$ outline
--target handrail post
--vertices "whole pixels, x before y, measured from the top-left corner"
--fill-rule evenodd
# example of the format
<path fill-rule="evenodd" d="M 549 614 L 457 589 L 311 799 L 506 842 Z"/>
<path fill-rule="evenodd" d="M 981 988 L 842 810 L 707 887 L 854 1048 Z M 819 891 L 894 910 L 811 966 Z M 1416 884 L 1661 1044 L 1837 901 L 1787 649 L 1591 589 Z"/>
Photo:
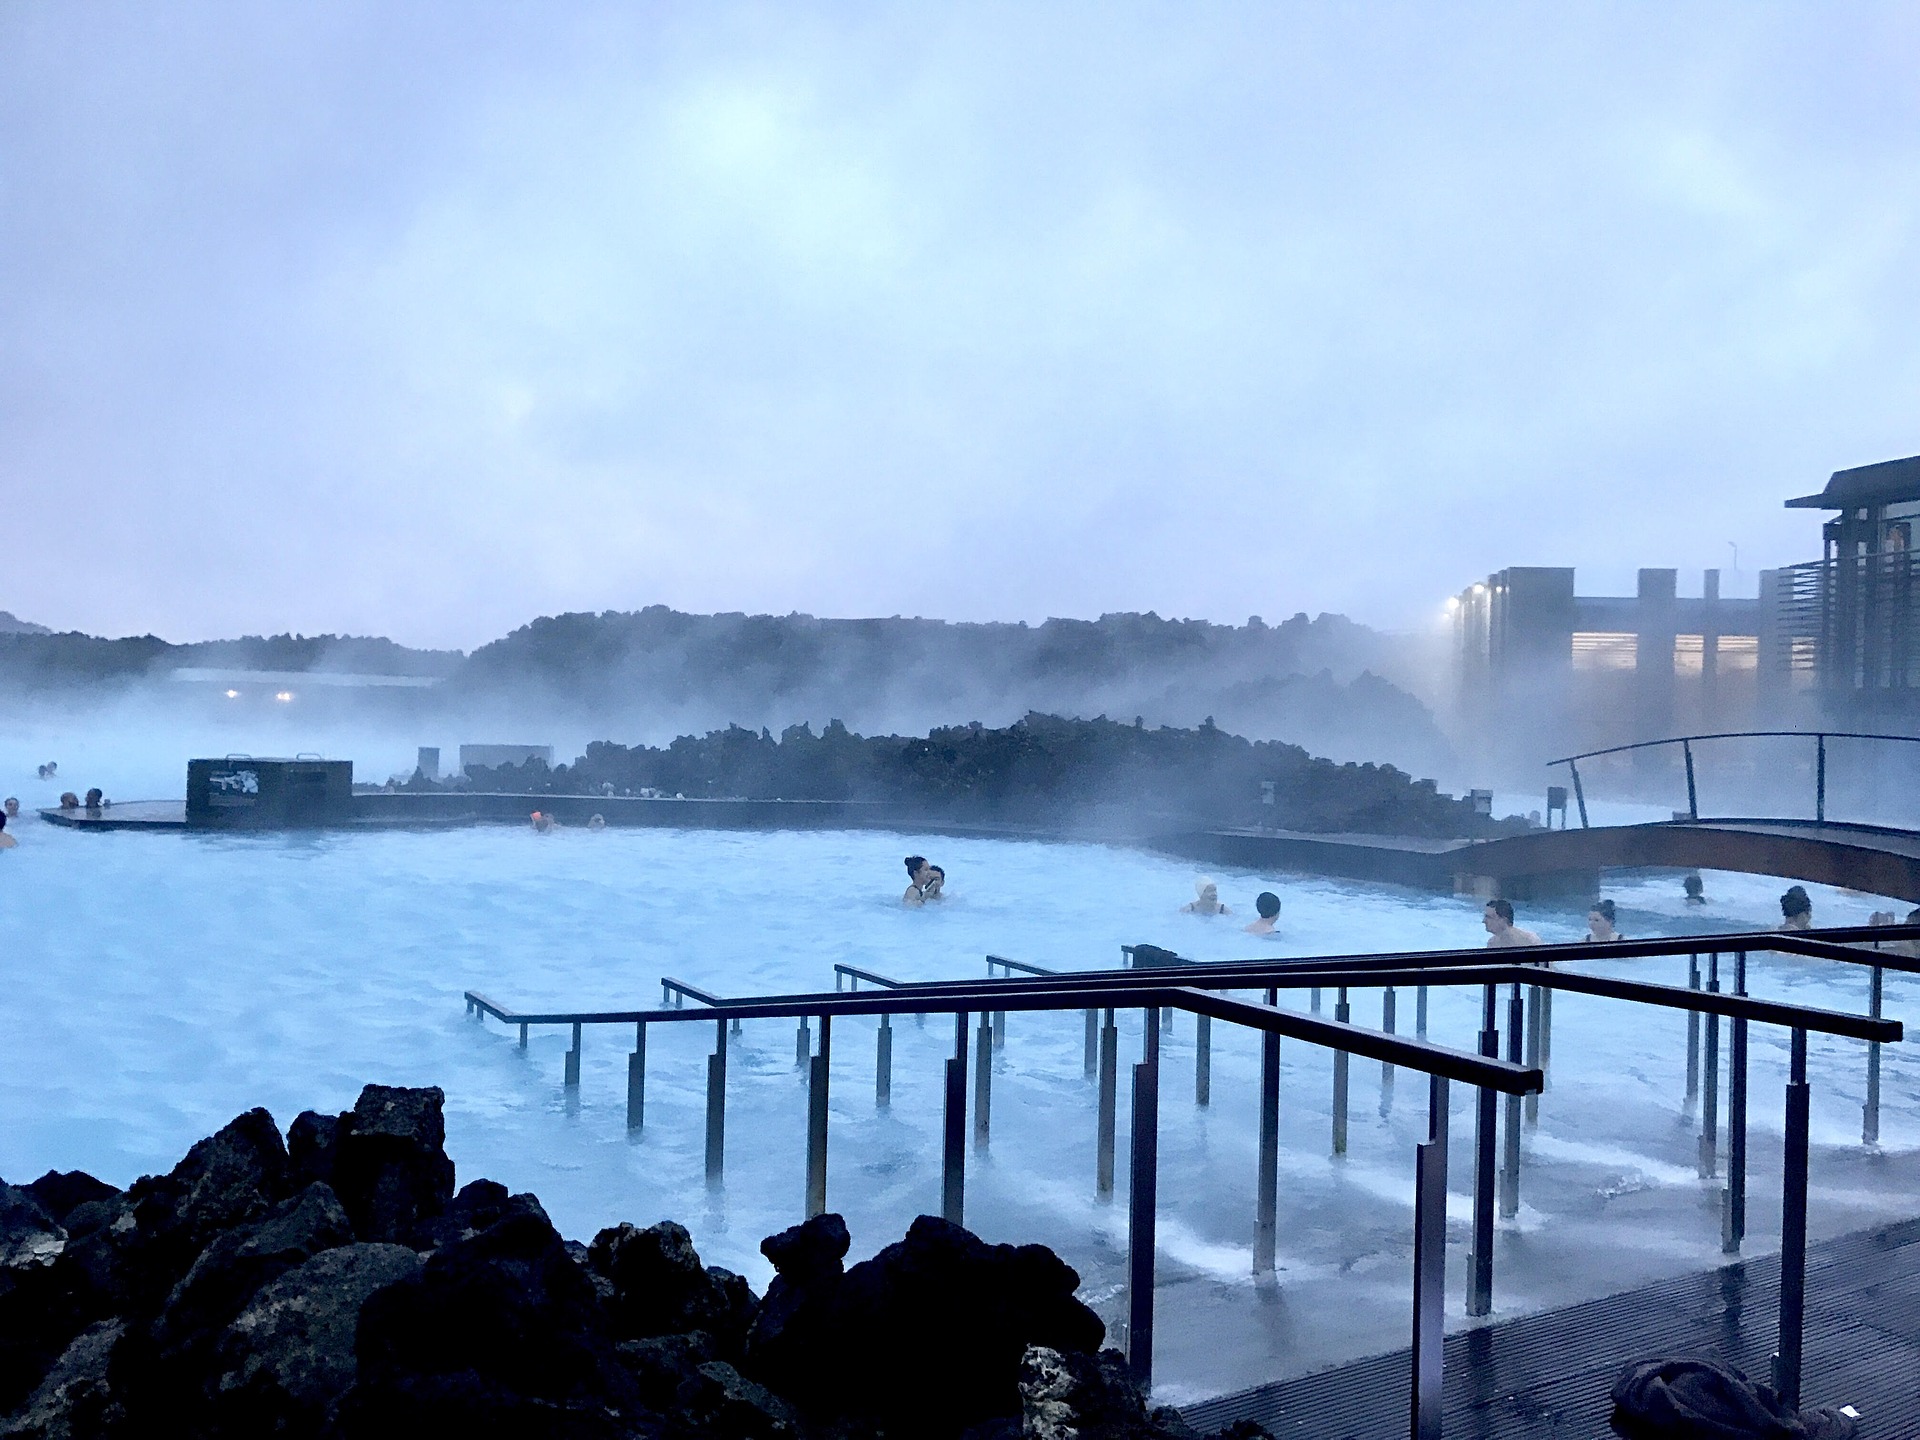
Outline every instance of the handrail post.
<path fill-rule="evenodd" d="M 1156 1010 L 1145 1011 L 1145 1057 L 1133 1070 L 1132 1144 L 1130 1162 L 1127 1361 L 1130 1374 L 1143 1391 L 1150 1391 L 1153 1359 L 1154 1282 L 1156 1241 L 1159 1041 Z"/>
<path fill-rule="evenodd" d="M 803 1015 L 798 1021 L 795 1044 L 795 1068 L 803 1070 L 807 1069 L 812 1049 L 808 1017 Z"/>
<path fill-rule="evenodd" d="M 1349 1053 L 1342 1048 L 1334 1051 L 1332 1113 L 1332 1154 L 1342 1157 L 1347 1151 L 1349 1076 Z M 1333 1019 L 1340 1024 L 1349 1023 L 1350 1013 L 1347 986 L 1340 986 Z"/>
<path fill-rule="evenodd" d="M 582 1024 L 574 1021 L 572 1028 L 572 1046 L 565 1055 L 564 1082 L 565 1087 L 576 1090 L 580 1083 L 580 1073 L 582 1038 Z"/>
<path fill-rule="evenodd" d="M 1826 806 L 1826 733 L 1820 733 L 1817 738 L 1816 818 L 1817 822 L 1824 823 Z"/>
<path fill-rule="evenodd" d="M 955 1052 L 945 1061 L 945 1098 L 943 1136 L 942 1217 L 957 1226 L 963 1223 L 966 1114 L 967 1014 L 959 1011 L 956 1015 Z"/>
<path fill-rule="evenodd" d="M 1790 1076 L 1786 1097 L 1785 1144 L 1783 1163 L 1782 1228 L 1778 1344 L 1772 1367 L 1774 1388 L 1788 1408 L 1797 1408 L 1800 1402 L 1805 1283 L 1810 1098 L 1806 1077 L 1807 1038 L 1804 1029 L 1794 1028 L 1791 1040 Z"/>
<path fill-rule="evenodd" d="M 1698 1172 L 1701 1179 L 1712 1178 L 1717 1173 L 1719 1050 L 1719 1016 L 1709 1013 L 1705 1018 L 1705 1037 L 1703 1049 L 1701 1127 L 1699 1146 Z M 1712 994 L 1719 994 L 1718 952 L 1710 952 L 1706 991 Z"/>
<path fill-rule="evenodd" d="M 1542 987 L 1529 984 L 1526 988 L 1527 1000 L 1526 1037 L 1525 1043 L 1526 1063 L 1531 1067 L 1544 1069 L 1542 1048 L 1543 1044 L 1542 1029 Z M 1530 1128 L 1538 1125 L 1539 1092 L 1530 1092 L 1524 1098 L 1525 1121 Z"/>
<path fill-rule="evenodd" d="M 525 1051 L 528 1047 L 528 1026 L 525 1022 L 521 1022 L 518 1027 L 519 1035 L 519 1049 Z"/>
<path fill-rule="evenodd" d="M 1521 1156 L 1522 1102 L 1519 1094 L 1507 1094 L 1505 1112 L 1503 1170 L 1500 1189 L 1500 1216 L 1511 1221 L 1518 1215 Z M 1514 982 L 1508 1004 L 1507 1060 L 1518 1065 L 1522 1058 L 1524 1016 L 1521 984 Z"/>
<path fill-rule="evenodd" d="M 1391 1062 L 1383 1061 L 1381 1065 L 1381 1088 L 1379 1113 L 1384 1118 L 1391 1114 L 1395 1073 L 1395 1068 Z M 1396 1030 L 1396 990 L 1392 987 L 1385 987 L 1382 996 L 1382 1032 L 1391 1036 Z"/>
<path fill-rule="evenodd" d="M 984 1010 L 981 1014 L 976 1043 L 973 1137 L 976 1149 L 985 1149 L 989 1143 L 992 1059 L 994 1029 L 991 1016 Z"/>
<path fill-rule="evenodd" d="M 1427 1038 L 1428 1026 L 1429 986 L 1420 983 L 1416 990 L 1416 1037 L 1423 1040 Z"/>
<path fill-rule="evenodd" d="M 826 1211 L 829 1077 L 831 1015 L 822 1014 L 818 1052 L 810 1057 L 807 1153 L 806 1217 L 810 1219 Z"/>
<path fill-rule="evenodd" d="M 629 1131 L 640 1131 L 644 1126 L 647 1029 L 646 1022 L 640 1021 L 635 1024 L 635 1045 L 628 1062 L 627 1127 Z"/>
<path fill-rule="evenodd" d="M 1116 1130 L 1118 1039 L 1115 1011 L 1109 1007 L 1106 1012 L 1101 1034 L 1098 1077 L 1097 1118 L 1096 1194 L 1099 1199 L 1110 1199 L 1114 1189 Z"/>
<path fill-rule="evenodd" d="M 882 1013 L 877 1036 L 876 1065 L 876 1107 L 880 1109 L 890 1108 L 891 1069 L 893 1036 L 890 1013 Z"/>
<path fill-rule="evenodd" d="M 1491 1313 L 1494 1233 L 1495 1227 L 1497 1118 L 1496 1091 L 1483 1085 L 1476 1090 L 1474 1222 L 1467 1304 L 1467 1315 L 1478 1317 Z M 1479 1037 L 1479 1053 L 1486 1058 L 1499 1058 L 1499 1037 L 1497 1026 L 1497 987 L 1491 984 L 1484 986 L 1482 1027 Z"/>
<path fill-rule="evenodd" d="M 1429 1139 L 1417 1149 L 1415 1199 L 1411 1433 L 1415 1440 L 1441 1440 L 1442 1410 L 1449 1080 L 1437 1074 L 1430 1077 Z"/>
<path fill-rule="evenodd" d="M 1211 1016 L 1201 1015 L 1196 1017 L 1195 1064 L 1195 1092 L 1196 1106 L 1210 1107 L 1211 1069 Z"/>
<path fill-rule="evenodd" d="M 718 1186 L 723 1176 L 724 1136 L 724 1114 L 727 1056 L 725 1019 L 717 1022 L 715 1051 L 708 1057 L 708 1072 L 705 1153 L 705 1172 L 709 1186 Z"/>
<path fill-rule="evenodd" d="M 1257 1161 L 1254 1269 L 1257 1275 L 1270 1275 L 1277 1268 L 1277 1167 L 1279 1140 L 1280 1036 L 1276 1031 L 1262 1031 L 1260 1112 Z M 1265 1004 L 1277 1008 L 1278 988 L 1268 987 Z"/>
<path fill-rule="evenodd" d="M 1684 739 L 1682 743 L 1684 756 L 1690 819 L 1697 822 L 1699 818 L 1694 762 L 1690 739 Z"/>
<path fill-rule="evenodd" d="M 1700 1042 L 1700 1011 L 1689 1009 L 1687 1013 L 1687 1076 L 1683 1113 L 1691 1114 L 1699 1097 Z M 1701 987 L 1698 953 L 1689 956 L 1689 988 L 1698 991 Z"/>
<path fill-rule="evenodd" d="M 1862 1144 L 1878 1144 L 1880 1124 L 1881 1076 L 1881 1045 L 1877 1040 L 1869 1043 L 1865 1102 L 1863 1109 Z M 1876 1020 L 1883 1018 L 1884 992 L 1884 968 L 1876 963 L 1870 970 L 1869 1016 Z"/>
<path fill-rule="evenodd" d="M 1083 1064 L 1083 1078 L 1090 1080 L 1097 1076 L 1099 1063 L 1099 1010 L 1090 1009 L 1085 1012 L 1085 1034 Z"/>
<path fill-rule="evenodd" d="M 994 1050 L 1004 1049 L 1006 1034 L 1006 1012 L 1002 1010 L 994 1012 L 992 1031 L 992 1046 Z M 1011 979 L 1011 970 L 1007 973 Z"/>
<path fill-rule="evenodd" d="M 1724 1197 L 1723 1228 L 1723 1253 L 1738 1253 L 1744 1238 L 1746 1222 L 1747 1098 L 1747 1020 L 1737 1017 L 1729 1022 L 1728 1162 L 1728 1182 Z M 1746 995 L 1746 951 L 1735 951 L 1734 993 Z"/>
<path fill-rule="evenodd" d="M 1576 762 L 1568 761 L 1582 828 L 1589 828 L 1588 814 L 1583 789 Z"/>

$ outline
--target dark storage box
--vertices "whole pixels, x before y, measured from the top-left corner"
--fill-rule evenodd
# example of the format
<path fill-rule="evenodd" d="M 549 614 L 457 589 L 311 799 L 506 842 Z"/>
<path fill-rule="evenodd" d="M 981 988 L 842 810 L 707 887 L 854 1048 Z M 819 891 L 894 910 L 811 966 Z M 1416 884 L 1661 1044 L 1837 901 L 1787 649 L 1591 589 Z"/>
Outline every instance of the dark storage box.
<path fill-rule="evenodd" d="M 234 755 L 223 759 L 189 760 L 186 811 L 188 826 L 280 828 L 340 824 L 352 819 L 352 762 L 344 760 L 301 759 L 262 759 Z"/>

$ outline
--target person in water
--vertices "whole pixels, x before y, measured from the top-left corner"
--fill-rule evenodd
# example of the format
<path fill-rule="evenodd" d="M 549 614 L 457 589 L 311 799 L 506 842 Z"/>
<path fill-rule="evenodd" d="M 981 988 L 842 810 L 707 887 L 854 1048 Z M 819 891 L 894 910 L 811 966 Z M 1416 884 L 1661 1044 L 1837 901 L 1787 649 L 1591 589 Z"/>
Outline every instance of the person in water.
<path fill-rule="evenodd" d="M 1683 878 L 1683 887 L 1686 904 L 1692 906 L 1704 905 L 1706 901 L 1702 878 L 1697 874 L 1690 874 Z"/>
<path fill-rule="evenodd" d="M 932 876 L 933 868 L 924 856 L 910 855 L 903 860 L 911 883 L 901 898 L 904 906 L 917 907 L 926 902 L 926 887 Z"/>
<path fill-rule="evenodd" d="M 1269 891 L 1262 891 L 1257 895 L 1255 903 L 1258 917 L 1243 928 L 1246 933 L 1257 935 L 1269 935 L 1274 933 L 1281 908 L 1281 901 L 1277 895 Z"/>
<path fill-rule="evenodd" d="M 59 801 L 59 808 L 66 811 L 77 810 L 80 806 L 79 797 L 69 790 L 61 794 Z"/>
<path fill-rule="evenodd" d="M 550 833 L 555 827 L 555 820 L 551 814 L 537 810 L 532 812 L 530 818 L 532 827 L 535 832 L 541 834 Z"/>
<path fill-rule="evenodd" d="M 603 815 L 596 813 L 589 817 L 586 827 L 590 830 L 603 830 L 606 826 L 606 821 Z"/>
<path fill-rule="evenodd" d="M 3 808 L 5 815 L 9 818 L 17 818 L 20 812 L 20 803 L 17 797 L 10 796 L 5 799 Z"/>
<path fill-rule="evenodd" d="M 9 816 L 4 812 L 0 812 L 0 850 L 15 848 L 18 843 L 15 837 L 6 832 L 6 822 Z"/>
<path fill-rule="evenodd" d="M 927 867 L 928 878 L 922 890 L 923 903 L 937 902 L 944 899 L 944 891 L 945 873 L 942 867 L 930 863 Z"/>
<path fill-rule="evenodd" d="M 1497 898 L 1487 902 L 1483 911 L 1483 924 L 1488 934 L 1487 948 L 1512 948 L 1538 946 L 1543 942 L 1536 933 L 1517 926 L 1514 922 L 1514 912 L 1510 901 L 1503 898 Z"/>
<path fill-rule="evenodd" d="M 1805 931 L 1813 928 L 1811 900 L 1805 888 L 1799 885 L 1794 885 L 1781 895 L 1779 902 L 1783 918 L 1780 929 L 1784 931 Z"/>
<path fill-rule="evenodd" d="M 1616 903 L 1609 899 L 1595 900 L 1588 912 L 1589 929 L 1588 940 L 1595 942 L 1617 941 L 1625 938 L 1616 927 Z"/>
<path fill-rule="evenodd" d="M 1181 913 L 1209 916 L 1230 914 L 1229 909 L 1219 901 L 1217 885 L 1209 879 L 1196 880 L 1196 899 L 1182 907 Z"/>
<path fill-rule="evenodd" d="M 89 812 L 98 812 L 105 804 L 105 798 L 101 789 L 95 787 L 86 792 L 85 807 Z"/>

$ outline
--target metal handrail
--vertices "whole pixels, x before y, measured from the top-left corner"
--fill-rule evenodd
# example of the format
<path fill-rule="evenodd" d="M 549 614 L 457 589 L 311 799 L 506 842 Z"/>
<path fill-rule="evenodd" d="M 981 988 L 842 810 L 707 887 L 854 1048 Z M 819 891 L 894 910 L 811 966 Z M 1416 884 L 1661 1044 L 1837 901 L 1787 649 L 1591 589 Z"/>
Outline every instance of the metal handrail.
<path fill-rule="evenodd" d="M 903 982 L 858 967 L 837 963 L 833 967 L 836 978 L 836 989 L 840 988 L 838 977 L 845 976 L 857 982 L 863 980 L 887 989 L 901 988 Z"/>
<path fill-rule="evenodd" d="M 1903 742 L 1920 744 L 1919 736 L 1856 732 L 1762 730 L 1738 732 L 1714 732 L 1639 742 L 1592 751 L 1548 761 L 1547 766 L 1568 765 L 1583 829 L 1590 828 L 1584 793 L 1577 762 L 1584 759 L 1678 744 L 1682 747 L 1687 785 L 1689 819 L 1696 822 L 1700 819 L 1692 744 L 1697 741 L 1734 739 L 1785 738 L 1813 738 L 1816 742 L 1816 822 L 1825 823 L 1826 800 L 1827 740 L 1832 739 Z"/>
<path fill-rule="evenodd" d="M 990 954 L 984 957 L 990 972 L 995 965 L 1005 968 L 1008 972 L 1019 971 L 1032 976 L 1049 976 L 1061 973 L 1055 970 Z"/>
<path fill-rule="evenodd" d="M 701 988 L 664 975 L 660 980 L 663 1004 L 672 994 L 710 1007 L 722 1005 L 726 1003 L 723 999 Z"/>

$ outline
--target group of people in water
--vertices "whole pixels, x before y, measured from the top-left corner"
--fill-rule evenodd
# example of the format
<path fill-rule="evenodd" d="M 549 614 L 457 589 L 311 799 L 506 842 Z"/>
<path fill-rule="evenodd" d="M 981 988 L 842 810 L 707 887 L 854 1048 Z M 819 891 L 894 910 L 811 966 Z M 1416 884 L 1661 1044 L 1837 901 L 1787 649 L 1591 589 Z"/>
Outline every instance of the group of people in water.
<path fill-rule="evenodd" d="M 1203 878 L 1196 881 L 1196 898 L 1181 907 L 1181 913 L 1202 916 L 1224 916 L 1232 913 L 1229 907 L 1220 901 L 1217 883 Z M 1282 905 L 1279 897 L 1272 891 L 1260 891 L 1255 899 L 1256 918 L 1242 928 L 1247 934 L 1268 935 L 1275 932 Z"/>
<path fill-rule="evenodd" d="M 902 898 L 902 905 L 908 908 L 915 908 L 945 900 L 944 884 L 946 876 L 943 868 L 929 862 L 924 856 L 910 855 L 903 859 L 910 883 Z"/>
<path fill-rule="evenodd" d="M 84 808 L 88 814 L 96 816 L 113 802 L 106 799 L 100 789 L 94 788 L 87 792 L 84 802 L 72 792 L 64 792 L 60 798 L 59 808 L 64 811 L 78 811 Z M 18 839 L 7 830 L 9 826 L 21 813 L 21 803 L 17 796 L 8 796 L 0 806 L 0 851 L 18 846 Z M 50 765 L 40 767 L 43 778 L 55 768 Z"/>

